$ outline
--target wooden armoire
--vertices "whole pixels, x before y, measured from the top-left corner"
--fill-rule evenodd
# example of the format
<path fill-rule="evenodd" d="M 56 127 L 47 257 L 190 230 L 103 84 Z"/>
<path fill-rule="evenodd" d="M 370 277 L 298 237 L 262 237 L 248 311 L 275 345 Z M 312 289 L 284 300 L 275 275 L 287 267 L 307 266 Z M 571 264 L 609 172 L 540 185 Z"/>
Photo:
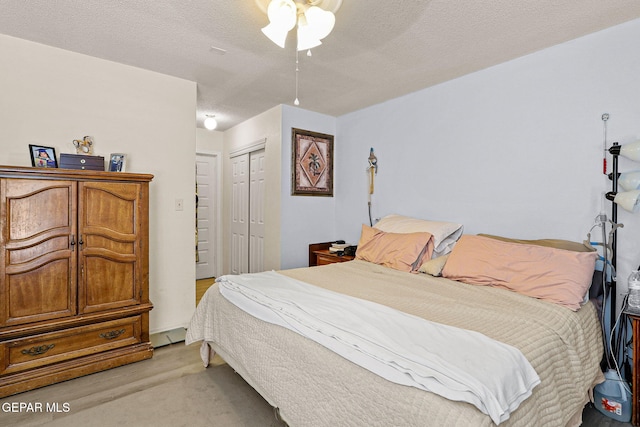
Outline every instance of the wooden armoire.
<path fill-rule="evenodd" d="M 149 185 L 153 175 L 79 170 L 13 167 L 0 167 L 0 397 L 5 396 L 152 357 L 153 349 L 149 340 L 149 312 L 152 308 L 149 298 L 148 258 L 149 254 L 149 229 L 148 225 Z"/>

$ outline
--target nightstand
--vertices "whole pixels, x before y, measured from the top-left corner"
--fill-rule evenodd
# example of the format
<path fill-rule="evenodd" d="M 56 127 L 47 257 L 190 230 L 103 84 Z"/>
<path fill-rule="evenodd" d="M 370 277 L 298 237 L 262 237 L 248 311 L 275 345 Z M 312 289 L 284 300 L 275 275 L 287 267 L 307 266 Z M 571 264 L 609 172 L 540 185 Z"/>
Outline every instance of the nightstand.
<path fill-rule="evenodd" d="M 354 256 L 344 255 L 340 256 L 335 253 L 330 252 L 329 248 L 332 242 L 325 242 L 321 243 L 315 243 L 309 245 L 309 267 L 350 261 L 354 259 Z"/>

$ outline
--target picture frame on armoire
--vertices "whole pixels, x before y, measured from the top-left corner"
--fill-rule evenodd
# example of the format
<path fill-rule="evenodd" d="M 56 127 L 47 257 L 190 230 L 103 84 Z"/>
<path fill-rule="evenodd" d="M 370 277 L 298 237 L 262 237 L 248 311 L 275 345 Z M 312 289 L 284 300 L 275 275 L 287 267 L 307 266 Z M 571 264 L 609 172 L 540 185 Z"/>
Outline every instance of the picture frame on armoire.
<path fill-rule="evenodd" d="M 57 157 L 56 159 L 55 148 L 45 146 L 29 144 L 29 149 L 31 161 L 32 166 L 40 168 L 58 168 Z"/>
<path fill-rule="evenodd" d="M 333 197 L 333 170 L 334 136 L 300 129 L 292 128 L 292 195 L 303 196 L 324 196 Z"/>
<path fill-rule="evenodd" d="M 110 156 L 109 166 L 108 171 L 115 172 L 125 172 L 126 166 L 126 155 L 123 153 L 111 153 Z"/>

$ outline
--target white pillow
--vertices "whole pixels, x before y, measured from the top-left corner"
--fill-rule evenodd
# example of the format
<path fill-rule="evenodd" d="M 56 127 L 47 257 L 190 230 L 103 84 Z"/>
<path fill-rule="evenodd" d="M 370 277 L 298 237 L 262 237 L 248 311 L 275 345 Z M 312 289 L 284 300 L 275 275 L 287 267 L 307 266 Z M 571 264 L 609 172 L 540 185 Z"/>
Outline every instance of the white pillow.
<path fill-rule="evenodd" d="M 434 244 L 434 250 L 432 258 L 435 258 L 451 252 L 452 248 L 463 232 L 463 226 L 457 223 L 436 221 L 423 220 L 395 214 L 391 214 L 386 216 L 374 225 L 374 227 L 385 232 L 396 233 L 403 233 L 426 232 L 433 234 Z"/>

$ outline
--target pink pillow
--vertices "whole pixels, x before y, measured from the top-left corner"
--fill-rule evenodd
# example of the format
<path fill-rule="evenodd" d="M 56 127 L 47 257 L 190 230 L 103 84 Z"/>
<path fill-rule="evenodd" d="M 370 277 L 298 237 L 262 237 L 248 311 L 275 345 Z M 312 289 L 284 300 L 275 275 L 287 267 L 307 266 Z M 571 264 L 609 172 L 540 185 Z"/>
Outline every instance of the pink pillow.
<path fill-rule="evenodd" d="M 592 280 L 597 252 L 577 252 L 535 245 L 506 242 L 482 236 L 464 235 L 459 240 L 452 252 L 442 272 L 443 277 L 471 284 L 500 287 L 533 297 L 562 305 L 575 311 L 579 309 Z"/>
<path fill-rule="evenodd" d="M 406 233 L 387 233 L 363 224 L 361 237 L 356 252 L 356 259 L 367 261 L 378 264 L 398 270 L 410 272 L 414 271 L 422 264 L 424 260 L 430 259 L 433 251 L 432 235 L 428 232 Z"/>

